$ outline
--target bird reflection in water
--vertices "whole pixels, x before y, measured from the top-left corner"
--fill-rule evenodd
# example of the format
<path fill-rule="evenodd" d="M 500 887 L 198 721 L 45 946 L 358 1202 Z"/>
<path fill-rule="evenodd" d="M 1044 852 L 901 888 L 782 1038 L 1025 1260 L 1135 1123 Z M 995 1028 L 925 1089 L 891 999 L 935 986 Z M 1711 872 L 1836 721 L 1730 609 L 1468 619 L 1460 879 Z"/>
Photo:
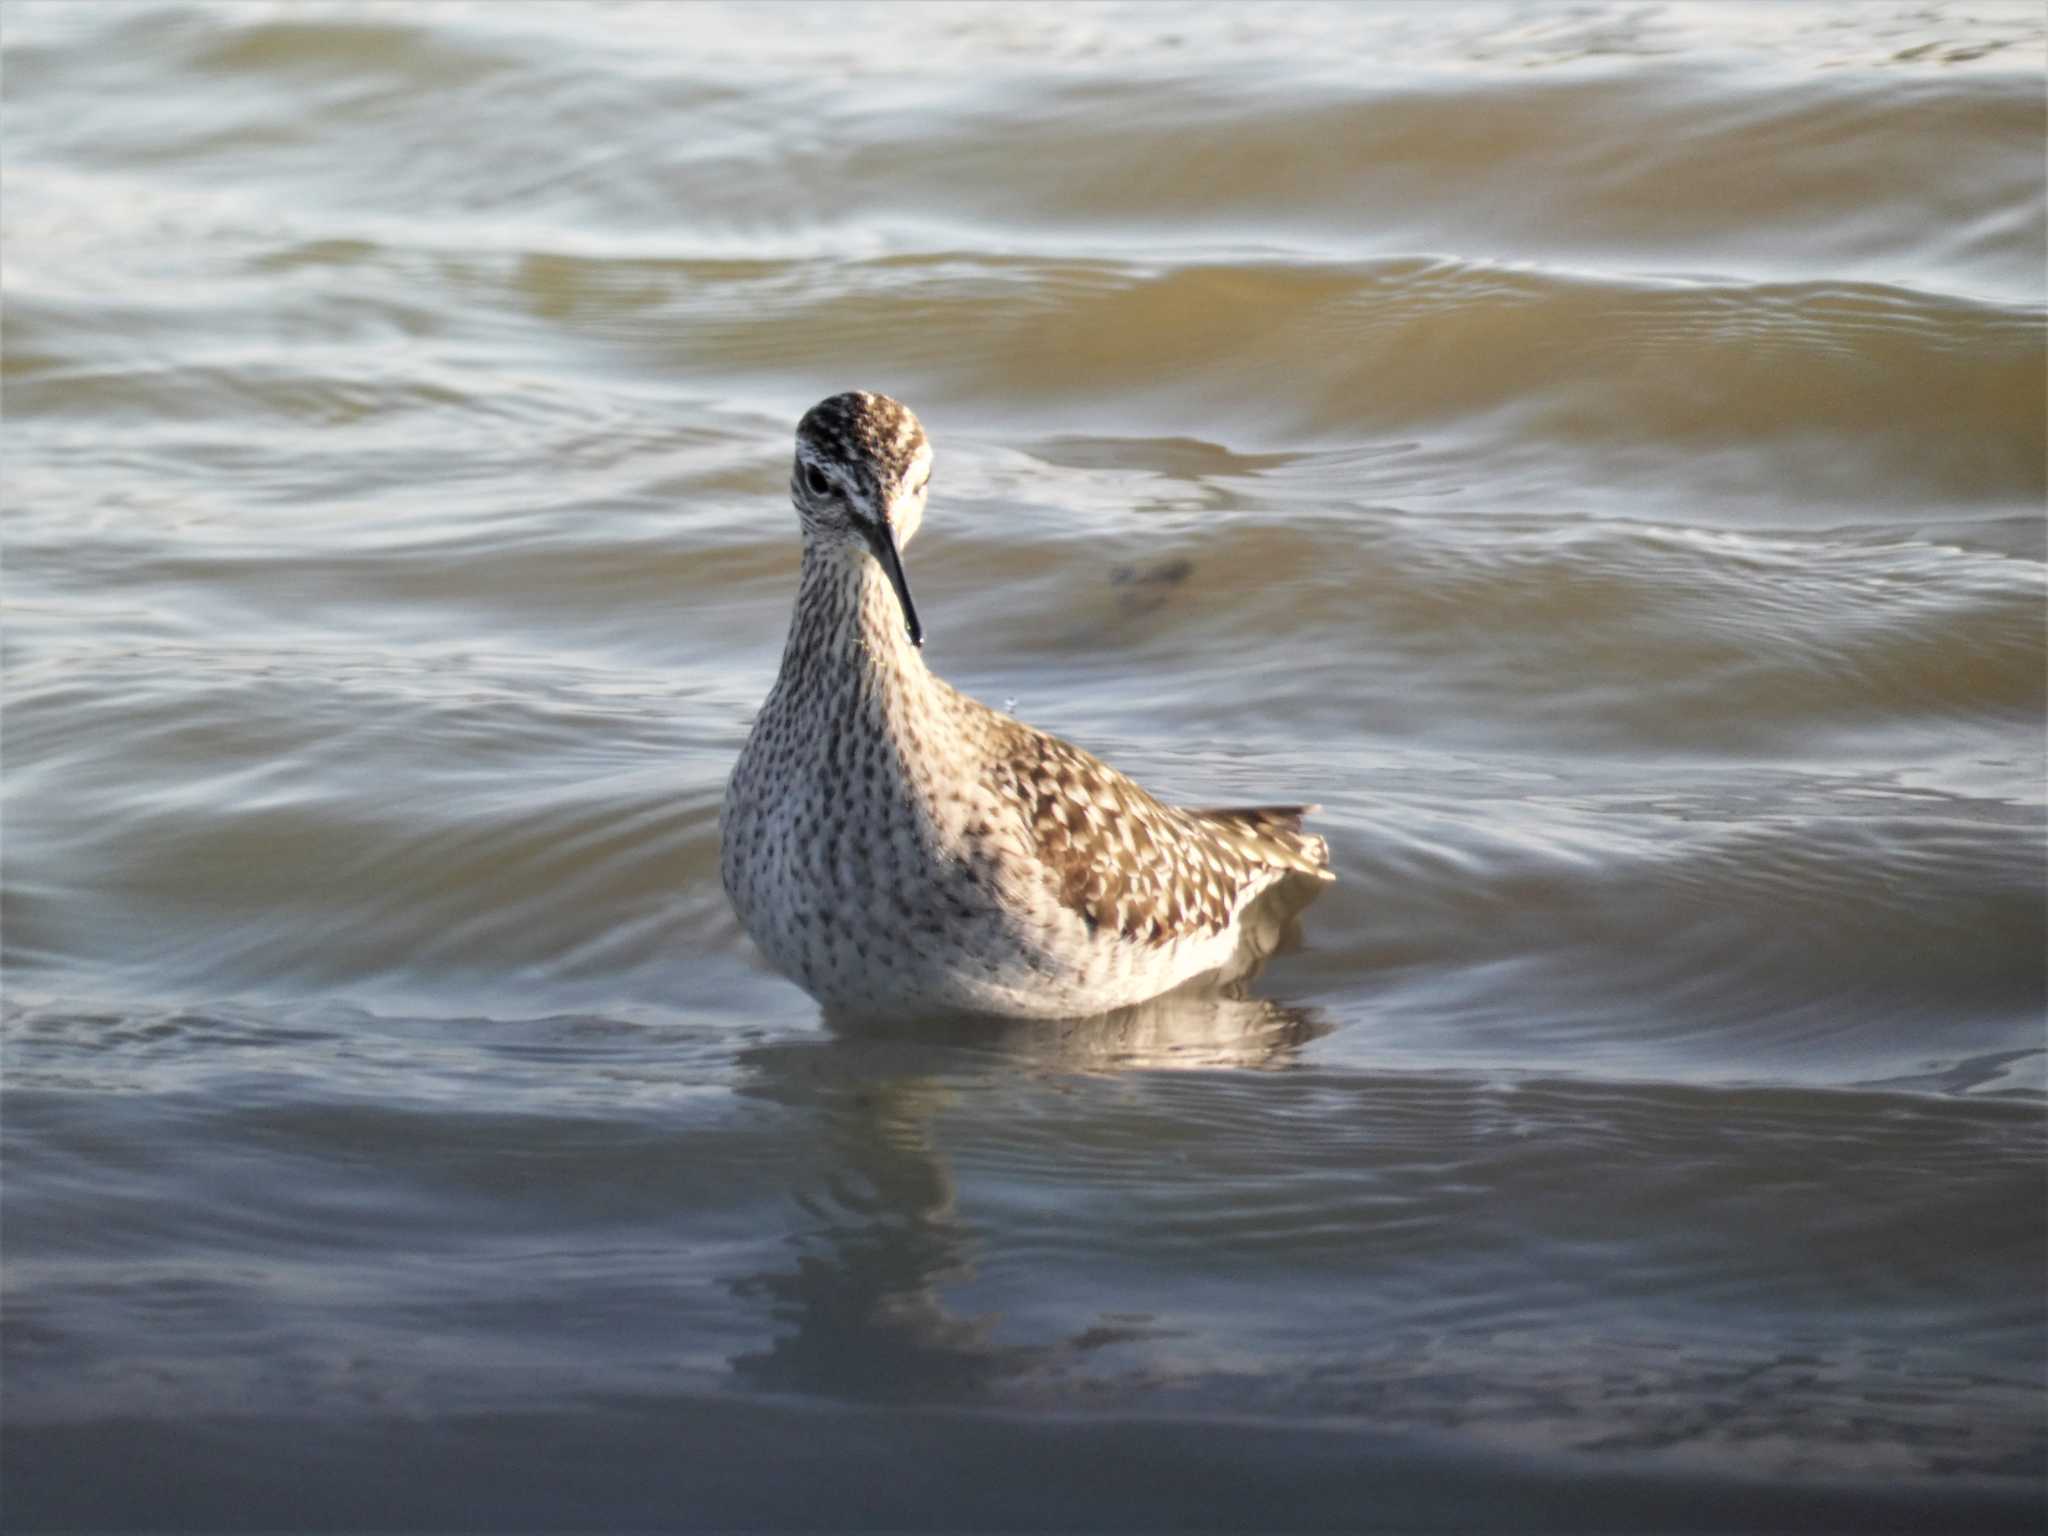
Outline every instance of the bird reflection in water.
<path fill-rule="evenodd" d="M 1330 1030 L 1314 1011 L 1247 996 L 1242 989 L 1266 956 L 1294 937 L 1285 909 L 1255 936 L 1239 967 L 1151 1001 L 1090 1019 L 1059 1022 L 1000 1020 L 831 1020 L 816 1042 L 764 1045 L 743 1057 L 754 1079 L 745 1091 L 806 1113 L 818 1141 L 805 1186 L 791 1192 L 801 1216 L 791 1236 L 793 1267 L 737 1280 L 738 1294 L 769 1302 L 780 1330 L 765 1348 L 734 1357 L 733 1369 L 747 1387 L 863 1401 L 972 1402 L 1001 1382 L 1056 1375 L 1091 1349 L 1160 1331 L 1140 1313 L 1111 1319 L 1053 1344 L 1005 1345 L 996 1339 L 1000 1315 L 967 1316 L 949 1309 L 945 1293 L 973 1280 L 980 1240 L 971 1212 L 963 1213 L 944 1139 L 944 1114 L 1022 1074 L 1044 1078 L 1166 1071 L 1272 1070 L 1285 1067 L 1305 1044 Z"/>

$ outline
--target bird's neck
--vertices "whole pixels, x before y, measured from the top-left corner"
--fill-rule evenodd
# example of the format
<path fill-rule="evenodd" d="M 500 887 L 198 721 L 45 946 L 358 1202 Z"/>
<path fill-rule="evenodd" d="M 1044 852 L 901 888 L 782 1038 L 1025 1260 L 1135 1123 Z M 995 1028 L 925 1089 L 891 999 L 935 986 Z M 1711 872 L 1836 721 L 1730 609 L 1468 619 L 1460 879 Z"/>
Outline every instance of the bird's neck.
<path fill-rule="evenodd" d="M 836 692 L 849 687 L 899 709 L 921 697 L 931 679 L 920 652 L 909 640 L 904 612 L 882 567 L 863 547 L 843 544 L 805 543 L 796 599 L 777 684 L 786 691 L 805 692 L 820 686 Z"/>

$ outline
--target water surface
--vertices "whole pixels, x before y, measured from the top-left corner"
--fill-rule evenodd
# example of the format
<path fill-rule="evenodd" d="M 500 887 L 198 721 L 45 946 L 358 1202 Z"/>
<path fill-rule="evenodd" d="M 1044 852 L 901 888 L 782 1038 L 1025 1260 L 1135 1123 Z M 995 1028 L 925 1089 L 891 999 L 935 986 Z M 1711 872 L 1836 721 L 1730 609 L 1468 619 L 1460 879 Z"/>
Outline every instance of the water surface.
<path fill-rule="evenodd" d="M 2035 1527 L 2048 1500 L 2043 584 L 2048 402 L 2044 27 L 2034 6 L 708 7 L 9 4 L 0 17 L 5 528 L 4 1470 L 10 1527 L 976 1526 L 1693 1529 Z M 740 936 L 716 879 L 717 801 L 780 650 L 797 555 L 785 488 L 793 422 L 819 396 L 882 389 L 918 410 L 938 450 L 931 511 L 910 563 L 937 671 L 1193 803 L 1316 799 L 1340 878 L 1253 994 L 1053 1027 L 832 1029 Z"/>

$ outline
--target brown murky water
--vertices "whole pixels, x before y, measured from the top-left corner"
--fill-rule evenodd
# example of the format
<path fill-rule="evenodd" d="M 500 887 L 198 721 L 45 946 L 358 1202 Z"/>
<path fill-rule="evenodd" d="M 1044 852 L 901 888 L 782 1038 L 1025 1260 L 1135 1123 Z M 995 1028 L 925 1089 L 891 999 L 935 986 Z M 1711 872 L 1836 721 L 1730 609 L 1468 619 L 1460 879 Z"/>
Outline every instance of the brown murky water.
<path fill-rule="evenodd" d="M 2045 1511 L 2048 1183 L 2044 1183 L 2045 29 L 2034 5 L 741 8 L 10 3 L 0 14 L 5 504 L 5 1493 L 9 1528 L 669 1526 L 2035 1528 Z M 777 654 L 797 553 L 784 487 L 792 423 L 821 394 L 856 385 L 899 395 L 926 420 L 939 468 L 912 571 L 938 671 L 1190 801 L 1318 799 L 1341 879 L 1249 1001 L 1052 1028 L 835 1033 L 740 938 L 716 880 L 716 802 Z"/>

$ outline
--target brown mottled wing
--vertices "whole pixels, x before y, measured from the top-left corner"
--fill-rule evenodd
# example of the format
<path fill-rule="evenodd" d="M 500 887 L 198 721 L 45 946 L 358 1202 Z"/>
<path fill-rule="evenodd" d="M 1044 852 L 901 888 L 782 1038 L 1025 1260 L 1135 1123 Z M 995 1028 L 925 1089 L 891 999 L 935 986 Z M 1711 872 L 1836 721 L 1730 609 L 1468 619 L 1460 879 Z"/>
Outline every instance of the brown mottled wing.
<path fill-rule="evenodd" d="M 1216 935 L 1228 928 L 1249 896 L 1289 869 L 1327 876 L 1324 841 L 1301 831 L 1302 806 L 1193 811 L 1163 805 L 1127 778 L 1078 748 L 1010 721 L 1009 727 L 994 767 L 1005 797 L 1023 808 L 1028 832 L 1064 906 L 1136 943 L 1162 944 L 1186 937 Z"/>

